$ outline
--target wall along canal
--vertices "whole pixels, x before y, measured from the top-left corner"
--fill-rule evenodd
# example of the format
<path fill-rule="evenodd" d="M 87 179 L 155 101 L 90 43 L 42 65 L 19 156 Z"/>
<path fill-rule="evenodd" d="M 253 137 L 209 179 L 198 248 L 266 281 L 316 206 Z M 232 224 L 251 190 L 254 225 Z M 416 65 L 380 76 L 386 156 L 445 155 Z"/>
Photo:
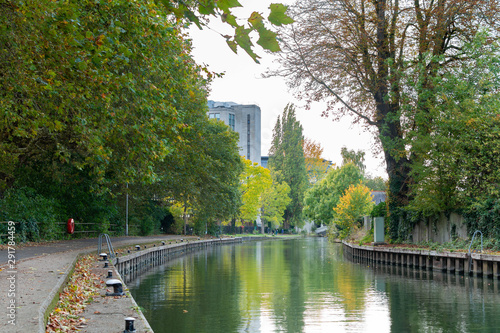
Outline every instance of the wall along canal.
<path fill-rule="evenodd" d="M 357 264 L 344 259 L 341 245 L 333 244 L 322 238 L 307 238 L 291 240 L 247 242 L 242 244 L 218 246 L 177 258 L 140 276 L 128 285 L 132 294 L 156 333 L 172 332 L 415 332 L 500 332 L 500 303 L 499 284 L 497 280 L 479 278 L 383 265 L 371 267 L 366 264 Z"/>

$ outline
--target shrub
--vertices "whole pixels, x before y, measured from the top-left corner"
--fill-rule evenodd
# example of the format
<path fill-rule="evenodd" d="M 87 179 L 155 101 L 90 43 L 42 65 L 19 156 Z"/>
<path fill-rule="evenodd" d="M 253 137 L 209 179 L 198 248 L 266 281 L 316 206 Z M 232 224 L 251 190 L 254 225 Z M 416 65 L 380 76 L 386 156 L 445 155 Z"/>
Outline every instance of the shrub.
<path fill-rule="evenodd" d="M 355 186 L 351 184 L 339 201 L 338 205 L 334 208 L 335 216 L 334 221 L 339 233 L 339 237 L 342 239 L 347 238 L 351 233 L 355 225 L 359 218 L 367 214 L 372 210 L 373 203 L 370 189 L 361 183 Z"/>
<path fill-rule="evenodd" d="M 18 242 L 30 241 L 34 241 L 42 239 L 54 239 L 61 236 L 64 231 L 64 227 L 56 222 L 64 220 L 57 213 L 59 204 L 56 200 L 45 197 L 37 193 L 33 188 L 26 187 L 20 188 L 11 188 L 4 193 L 4 197 L 0 201 L 0 218 L 3 222 L 11 220 L 17 222 L 16 227 L 16 238 Z M 1 230 L 0 233 L 5 233 L 5 230 Z"/>
<path fill-rule="evenodd" d="M 387 215 L 387 207 L 386 202 L 380 202 L 380 203 L 374 206 L 370 214 L 371 217 L 386 217 Z"/>
<path fill-rule="evenodd" d="M 493 198 L 489 198 L 485 200 L 474 202 L 465 210 L 463 214 L 470 236 L 477 230 L 480 230 L 483 234 L 485 238 L 500 238 L 500 199 Z"/>

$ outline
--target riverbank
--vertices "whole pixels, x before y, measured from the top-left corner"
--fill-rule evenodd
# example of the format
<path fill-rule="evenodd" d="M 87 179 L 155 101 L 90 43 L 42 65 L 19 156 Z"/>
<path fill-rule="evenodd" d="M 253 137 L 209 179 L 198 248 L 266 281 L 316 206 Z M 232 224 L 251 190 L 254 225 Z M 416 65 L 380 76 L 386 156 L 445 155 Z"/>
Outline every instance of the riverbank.
<path fill-rule="evenodd" d="M 97 252 L 97 239 L 86 239 L 88 240 L 64 241 L 41 244 L 38 248 L 35 243 L 27 247 L 12 245 L 4 249 L 0 249 L 1 262 L 0 260 L 0 308 L 3 309 L 0 330 L 7 332 L 45 332 L 45 324 L 48 316 L 57 302 L 59 294 L 63 289 L 72 273 L 79 255 Z M 162 241 L 179 239 L 183 236 L 163 235 L 159 236 L 137 237 L 124 237 L 112 238 L 115 248 Z M 118 327 L 123 331 L 124 323 L 123 318 L 121 323 Z"/>
<path fill-rule="evenodd" d="M 362 260 L 374 263 L 378 263 L 419 268 L 452 273 L 472 275 L 479 277 L 483 276 L 493 278 L 500 279 L 500 256 L 495 254 L 473 253 L 457 251 L 439 251 L 406 246 L 405 245 L 395 246 L 386 245 L 380 246 L 358 245 L 344 241 L 342 244 L 347 257 L 352 260 Z"/>
<path fill-rule="evenodd" d="M 500 308 L 499 280 L 494 280 L 393 265 L 374 264 L 363 261 L 354 263 L 345 259 L 341 244 L 332 244 L 323 238 L 313 237 L 297 240 L 274 242 L 249 242 L 236 246 L 223 246 L 177 258 L 140 276 L 128 285 L 135 300 L 144 308 L 143 312 L 156 333 L 185 332 L 217 333 L 222 332 L 272 332 L 276 331 L 295 332 L 340 332 L 344 331 L 367 332 L 407 332 L 411 331 L 468 332 L 496 331 L 499 321 L 497 314 Z"/>
<path fill-rule="evenodd" d="M 122 332 L 125 327 L 125 318 L 130 316 L 136 319 L 136 328 L 152 331 L 143 316 L 138 306 L 128 292 L 125 284 L 122 285 L 127 296 L 123 297 L 105 297 L 106 292 L 113 291 L 113 288 L 104 286 L 110 269 L 114 278 L 124 281 L 112 263 L 109 268 L 104 268 L 104 264 L 97 256 L 97 239 L 83 241 L 78 240 L 74 242 L 68 241 L 41 244 L 38 253 L 36 243 L 26 247 L 19 247 L 17 254 L 21 261 L 16 261 L 16 257 L 4 260 L 5 264 L 0 265 L 0 289 L 7 297 L 0 297 L 0 306 L 6 310 L 6 315 L 0 323 L 0 327 L 9 332 L 46 332 L 46 320 L 56 307 L 59 296 L 72 274 L 79 255 L 94 252 L 92 271 L 98 277 L 101 287 L 97 294 L 79 316 L 85 318 L 78 328 L 81 332 L 102 332 L 103 327 L 110 328 Z M 194 243 L 198 241 L 207 242 L 196 237 L 161 235 L 160 236 L 119 238 L 121 240 L 112 243 L 118 253 L 118 259 L 136 251 L 136 245 L 140 244 L 141 249 L 147 248 L 149 252 L 164 246 L 173 248 L 188 241 Z M 286 237 L 261 237 L 248 237 L 247 240 L 271 239 L 282 239 Z M 7 258 L 9 254 L 9 249 L 0 249 L 0 253 Z M 89 242 L 94 244 L 89 247 Z"/>

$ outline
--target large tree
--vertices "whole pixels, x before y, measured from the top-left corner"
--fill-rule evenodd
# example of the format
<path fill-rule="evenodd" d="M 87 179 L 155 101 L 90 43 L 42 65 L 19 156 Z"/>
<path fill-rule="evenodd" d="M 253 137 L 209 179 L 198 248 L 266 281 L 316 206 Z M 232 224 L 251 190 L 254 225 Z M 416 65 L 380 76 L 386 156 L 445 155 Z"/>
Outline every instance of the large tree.
<path fill-rule="evenodd" d="M 412 172 L 415 182 L 412 187 L 414 195 L 412 207 L 426 214 L 431 214 L 463 208 L 472 202 L 500 198 L 500 172 L 498 168 L 500 161 L 500 49 L 498 43 L 488 43 L 488 32 L 481 32 L 472 42 L 464 45 L 464 53 L 468 54 L 470 60 L 462 66 L 436 80 L 434 90 L 437 96 L 435 100 L 427 105 L 428 113 L 420 115 L 420 121 L 428 123 L 429 133 L 424 133 L 418 128 L 409 130 L 408 140 L 414 142 L 413 148 L 418 154 L 412 165 Z"/>
<path fill-rule="evenodd" d="M 128 1 L 117 1 L 98 4 L 92 1 L 79 1 L 57 2 L 41 0 L 36 2 L 9 1 L 2 5 L 2 21 L 7 23 L 0 32 L 1 47 L 0 54 L 0 84 L 3 88 L 0 94 L 0 145 L 9 164 L 1 166 L 0 179 L 10 185 L 16 179 L 15 169 L 44 160 L 48 175 L 67 172 L 70 166 L 76 172 L 83 170 L 94 178 L 96 186 L 119 182 L 155 182 L 153 166 L 171 152 L 171 143 L 184 128 L 186 114 L 204 105 L 206 98 L 205 80 L 199 75 L 200 69 L 189 56 L 190 47 L 181 34 L 181 26 L 176 25 L 152 2 L 145 2 L 137 6 Z"/>
<path fill-rule="evenodd" d="M 326 177 L 306 191 L 304 201 L 304 213 L 305 217 L 313 221 L 317 224 L 322 224 L 326 225 L 332 222 L 334 215 L 333 209 L 350 185 L 357 184 L 364 178 L 359 168 L 352 163 L 348 163 L 339 168 L 334 168 L 330 169 Z"/>
<path fill-rule="evenodd" d="M 80 222 L 99 222 L 119 218 L 117 203 L 120 194 L 128 190 L 134 208 L 151 206 L 151 199 L 161 194 L 188 202 L 208 217 L 221 218 L 237 211 L 239 206 L 238 177 L 242 167 L 238 154 L 235 135 L 224 126 L 208 122 L 206 96 L 209 82 L 202 74 L 207 70 L 195 64 L 190 54 L 191 46 L 183 31 L 186 26 L 183 18 L 190 16 L 190 7 L 181 3 L 146 0 L 133 2 L 127 0 L 105 1 L 76 0 L 64 1 L 25 1 L 9 0 L 0 2 L 0 18 L 3 24 L 0 30 L 0 174 L 0 198 L 8 191 L 30 186 L 37 194 L 51 199 L 61 216 L 76 216 Z M 203 8 L 213 11 L 205 14 L 200 8 L 199 15 L 228 15 L 237 2 L 207 2 Z"/>
<path fill-rule="evenodd" d="M 284 213 L 291 200 L 289 196 L 290 188 L 286 182 L 277 183 L 278 175 L 276 171 L 271 171 L 272 185 L 261 195 L 262 205 L 261 209 L 262 215 L 262 220 L 265 222 L 271 223 L 271 228 L 279 228 L 282 224 L 284 220 Z M 262 224 L 262 231 L 264 231 L 264 224 Z"/>
<path fill-rule="evenodd" d="M 243 173 L 240 176 L 240 190 L 242 194 L 242 198 L 243 204 L 240 210 L 240 216 L 242 220 L 255 221 L 262 206 L 262 196 L 272 185 L 272 180 L 270 170 L 258 165 L 257 163 L 252 163 L 250 160 L 244 159 L 245 168 Z"/>
<path fill-rule="evenodd" d="M 374 204 L 372 200 L 373 198 L 370 192 L 370 189 L 361 183 L 356 185 L 352 184 L 345 192 L 343 196 L 339 198 L 338 203 L 333 209 L 334 211 L 334 222 L 337 228 L 340 240 L 349 236 L 356 227 L 356 222 L 362 217 L 368 215 L 371 211 Z"/>
<path fill-rule="evenodd" d="M 419 127 L 425 132 L 429 123 L 419 122 L 419 115 L 428 113 L 427 103 L 435 97 L 432 91 L 434 79 L 467 59 L 462 48 L 464 43 L 472 39 L 480 28 L 487 25 L 498 28 L 499 16 L 498 2 L 491 0 L 417 0 L 413 1 L 383 0 L 370 1 L 360 0 L 299 0 L 293 9 L 295 24 L 281 33 L 283 51 L 281 61 L 283 69 L 276 74 L 286 76 L 291 87 L 297 89 L 298 95 L 308 101 L 328 100 L 331 113 L 337 119 L 348 113 L 376 130 L 382 146 L 389 178 L 389 194 L 391 237 L 398 238 L 399 208 L 405 206 L 411 200 L 410 187 L 412 180 L 410 173 L 412 160 L 416 158 L 411 145 L 405 144 L 405 129 Z M 414 96 L 410 111 L 403 112 L 402 106 L 407 102 L 401 93 L 410 91 Z M 418 68 L 418 85 L 410 86 L 405 78 L 412 73 L 417 73 Z"/>
<path fill-rule="evenodd" d="M 270 154 L 268 165 L 270 169 L 277 171 L 277 180 L 280 184 L 283 180 L 290 186 L 290 196 L 292 200 L 285 211 L 285 222 L 292 226 L 296 226 L 300 227 L 303 223 L 302 216 L 303 201 L 304 193 L 307 188 L 308 181 L 303 146 L 304 141 L 301 124 L 296 120 L 295 113 L 295 107 L 289 104 L 285 108 L 281 117 L 278 117 L 276 124 L 273 131 L 273 141 L 269 152 Z"/>

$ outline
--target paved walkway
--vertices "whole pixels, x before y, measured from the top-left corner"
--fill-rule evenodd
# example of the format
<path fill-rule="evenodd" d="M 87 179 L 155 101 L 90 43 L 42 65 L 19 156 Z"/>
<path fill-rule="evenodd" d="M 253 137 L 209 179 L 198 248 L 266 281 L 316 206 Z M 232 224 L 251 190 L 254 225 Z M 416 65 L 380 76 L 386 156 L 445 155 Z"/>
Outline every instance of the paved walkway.
<path fill-rule="evenodd" d="M 98 240 L 97 238 L 52 242 L 43 244 L 0 249 L 0 332 L 10 332 L 29 333 L 44 332 L 43 321 L 43 315 L 59 290 L 79 254 L 97 251 Z M 186 236 L 162 235 L 158 236 L 138 237 L 111 237 L 114 249 L 130 245 L 157 242 L 164 240 L 181 238 Z M 121 329 L 116 332 L 123 332 L 124 326 L 124 320 Z M 107 328 L 119 326 L 107 326 Z M 97 327 L 95 331 L 100 331 Z"/>

